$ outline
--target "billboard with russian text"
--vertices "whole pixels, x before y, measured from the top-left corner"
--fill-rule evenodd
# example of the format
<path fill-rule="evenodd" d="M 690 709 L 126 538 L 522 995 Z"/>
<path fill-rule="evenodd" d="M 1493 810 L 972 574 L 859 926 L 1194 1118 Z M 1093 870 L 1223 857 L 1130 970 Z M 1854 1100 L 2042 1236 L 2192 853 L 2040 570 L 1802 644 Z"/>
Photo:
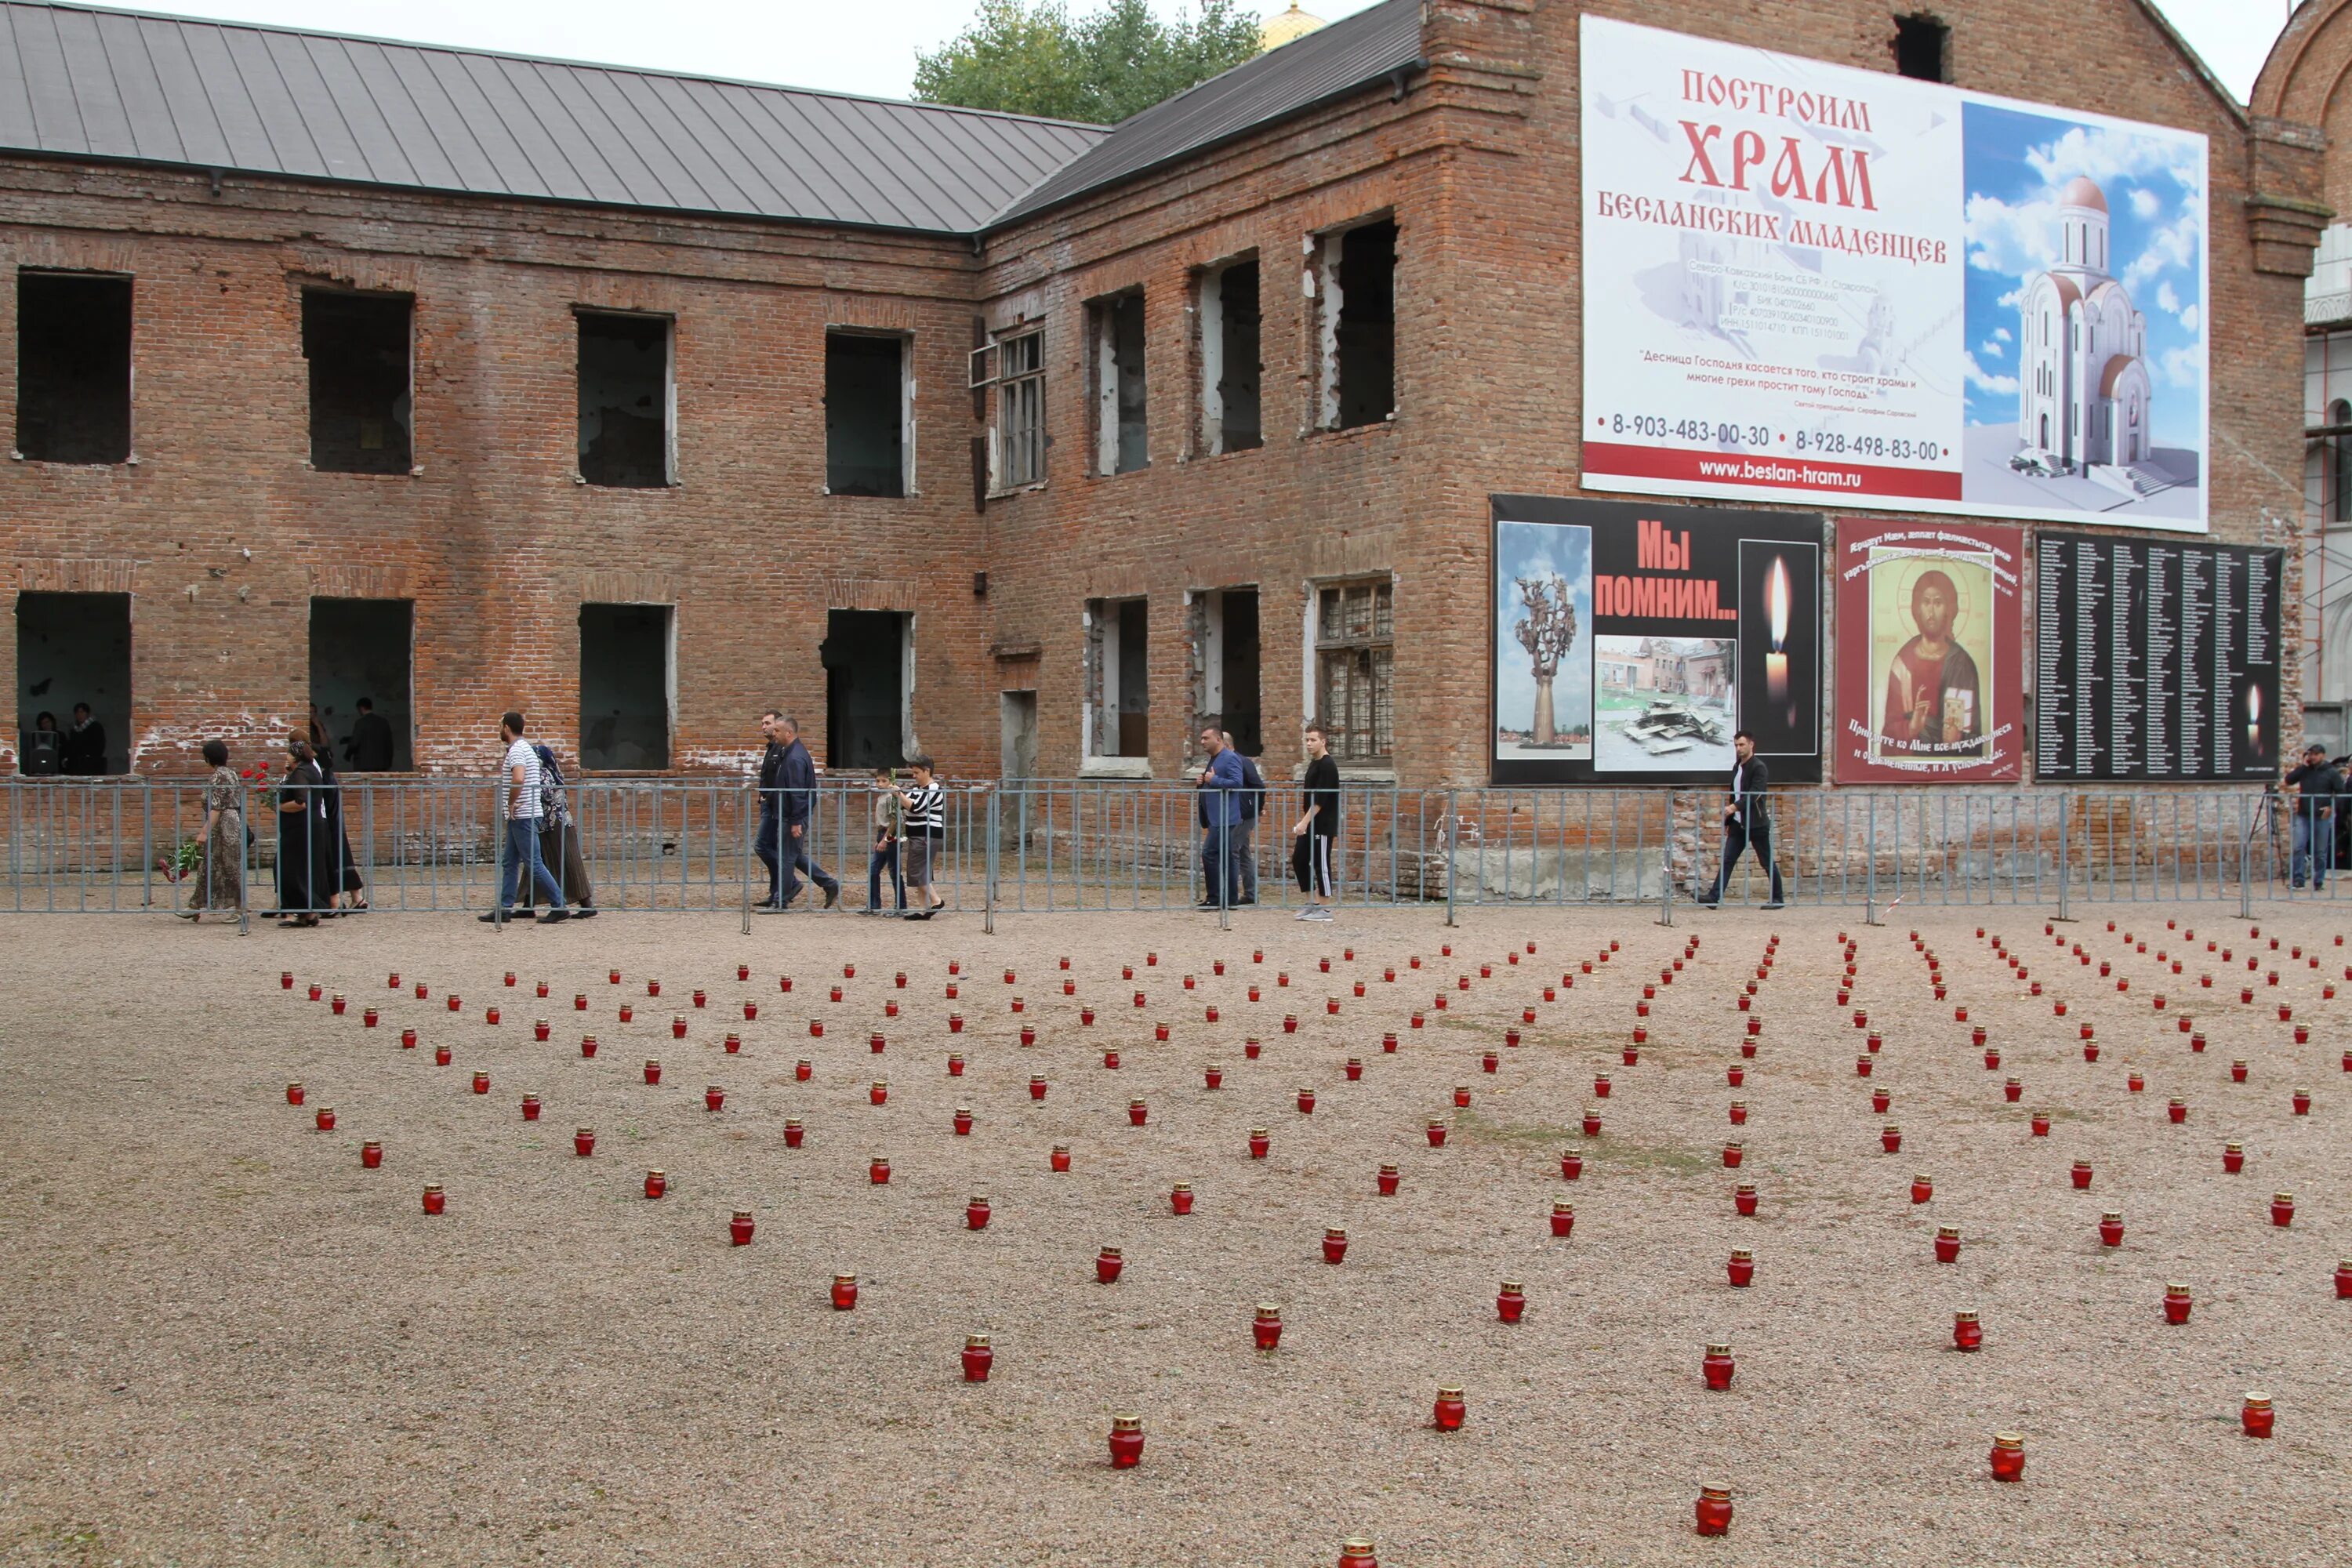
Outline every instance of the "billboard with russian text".
<path fill-rule="evenodd" d="M 1583 345 L 1582 480 L 1586 488 L 2204 531 L 2208 514 L 2208 145 L 2202 134 L 1994 98 L 1954 88 L 1587 16 L 1581 17 Z"/>

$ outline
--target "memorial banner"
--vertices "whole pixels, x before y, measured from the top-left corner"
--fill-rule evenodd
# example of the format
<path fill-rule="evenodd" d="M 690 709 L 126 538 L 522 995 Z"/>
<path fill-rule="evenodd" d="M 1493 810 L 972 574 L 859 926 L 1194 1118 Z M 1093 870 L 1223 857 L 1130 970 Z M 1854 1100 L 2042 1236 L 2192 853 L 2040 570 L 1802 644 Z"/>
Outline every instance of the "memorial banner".
<path fill-rule="evenodd" d="M 2008 782 L 2020 780 L 2025 742 L 2022 597 L 2023 530 L 2003 525 L 1901 522 L 1840 518 L 1833 572 L 1838 631 L 1834 775 L 1840 783 Z"/>
<path fill-rule="evenodd" d="M 1585 16 L 1580 18 L 1582 237 L 1582 484 L 1597 489 L 2205 531 L 2208 513 L 2208 146 L 2202 134 L 1994 98 L 1937 84 Z"/>
<path fill-rule="evenodd" d="M 1721 782 L 1732 769 L 1734 731 L 1751 731 L 1777 781 L 1820 780 L 1822 521 L 1817 515 L 1504 495 L 1491 498 L 1494 546 L 1491 780 L 1496 784 Z"/>
<path fill-rule="evenodd" d="M 2040 780 L 2235 780 L 2275 777 L 2280 768 L 2281 605 L 2284 556 L 2278 549 L 2044 532 L 2035 542 L 2037 621 L 2036 654 L 2035 772 Z"/>

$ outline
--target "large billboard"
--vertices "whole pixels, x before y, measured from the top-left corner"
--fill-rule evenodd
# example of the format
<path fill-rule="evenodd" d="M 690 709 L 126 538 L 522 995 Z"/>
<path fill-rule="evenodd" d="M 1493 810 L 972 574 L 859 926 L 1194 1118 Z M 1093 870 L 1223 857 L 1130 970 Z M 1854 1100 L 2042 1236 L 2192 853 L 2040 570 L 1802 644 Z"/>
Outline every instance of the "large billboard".
<path fill-rule="evenodd" d="M 1981 783 L 2019 781 L 2025 743 L 2022 611 L 2024 530 L 2002 524 L 1938 523 L 1841 518 L 1832 573 L 1838 626 L 1834 775 L 1840 783 Z"/>
<path fill-rule="evenodd" d="M 2280 767 L 2280 700 L 2284 552 L 2280 549 L 2039 531 L 2035 541 L 2037 605 L 2035 771 L 2040 780 L 2217 781 L 2273 778 Z"/>
<path fill-rule="evenodd" d="M 1583 481 L 1586 488 L 2204 531 L 2208 514 L 2208 153 L 2205 137 L 1585 16 L 1581 16 Z"/>
<path fill-rule="evenodd" d="M 1496 785 L 1720 782 L 1731 773 L 1735 731 L 1748 729 L 1779 780 L 1820 780 L 1822 520 L 1817 515 L 1509 495 L 1490 497 L 1494 527 L 1491 686 L 1491 779 Z"/>

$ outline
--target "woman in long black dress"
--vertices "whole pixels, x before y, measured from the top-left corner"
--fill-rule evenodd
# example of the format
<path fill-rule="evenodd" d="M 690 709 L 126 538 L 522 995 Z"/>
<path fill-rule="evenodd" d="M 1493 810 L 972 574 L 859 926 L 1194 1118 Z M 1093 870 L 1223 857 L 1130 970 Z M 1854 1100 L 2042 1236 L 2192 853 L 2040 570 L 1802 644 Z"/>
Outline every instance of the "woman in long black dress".
<path fill-rule="evenodd" d="M 328 845 L 321 776 L 310 743 L 295 736 L 286 742 L 290 763 L 280 782 L 277 798 L 278 912 L 281 927 L 317 926 L 333 888 L 333 855 Z"/>
<path fill-rule="evenodd" d="M 340 780 L 333 764 L 331 746 L 326 743 L 320 726 L 314 718 L 311 724 L 313 763 L 320 772 L 322 786 L 320 797 L 326 825 L 325 842 L 329 858 L 329 873 L 320 885 L 325 895 L 320 901 L 324 905 L 339 905 L 344 910 L 363 910 L 368 907 L 363 893 L 364 883 L 350 845 L 342 807 Z"/>

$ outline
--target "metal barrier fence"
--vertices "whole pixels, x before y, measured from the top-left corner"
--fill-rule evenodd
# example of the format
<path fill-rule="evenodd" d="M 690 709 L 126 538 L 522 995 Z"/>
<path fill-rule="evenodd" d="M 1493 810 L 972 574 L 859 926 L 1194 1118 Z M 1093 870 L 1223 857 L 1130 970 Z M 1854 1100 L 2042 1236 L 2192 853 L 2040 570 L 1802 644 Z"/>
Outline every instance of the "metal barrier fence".
<path fill-rule="evenodd" d="M 184 912 L 201 900 L 220 913 L 299 919 L 348 910 L 492 912 L 502 908 L 500 789 L 493 779 L 344 779 L 336 785 L 241 790 L 236 830 L 206 812 L 205 781 L 128 777 L 5 782 L 5 880 L 0 909 L 26 912 Z M 2028 904 L 2306 898 L 2307 875 L 2351 861 L 2352 802 L 2225 789 L 2157 793 L 2053 788 L 2034 791 L 1789 789 L 1771 796 L 1769 849 L 1787 901 L 1801 905 Z M 1654 904 L 1664 912 L 1717 887 L 1726 847 L 1722 793 L 1708 789 L 1423 789 L 1346 786 L 1331 856 L 1339 907 Z M 1183 784 L 1084 780 L 950 788 L 943 832 L 929 853 L 932 900 L 964 913 L 1308 907 L 1292 873 L 1301 793 L 1292 783 L 1271 786 L 1255 820 L 1214 837 L 1202 826 L 1201 794 Z M 842 910 L 896 914 L 907 852 L 877 856 L 877 790 L 866 780 L 824 779 L 795 840 L 783 820 L 782 799 L 735 780 L 664 779 L 579 781 L 566 786 L 569 839 L 541 835 L 548 872 L 572 910 L 738 911 L 748 923 L 776 887 L 767 862 L 803 846 L 826 875 L 802 902 L 814 908 L 836 879 Z M 1752 853 L 1722 886 L 1726 901 L 1763 902 L 1774 890 Z M 1231 863 L 1223 885 L 1205 869 L 1222 855 Z"/>

